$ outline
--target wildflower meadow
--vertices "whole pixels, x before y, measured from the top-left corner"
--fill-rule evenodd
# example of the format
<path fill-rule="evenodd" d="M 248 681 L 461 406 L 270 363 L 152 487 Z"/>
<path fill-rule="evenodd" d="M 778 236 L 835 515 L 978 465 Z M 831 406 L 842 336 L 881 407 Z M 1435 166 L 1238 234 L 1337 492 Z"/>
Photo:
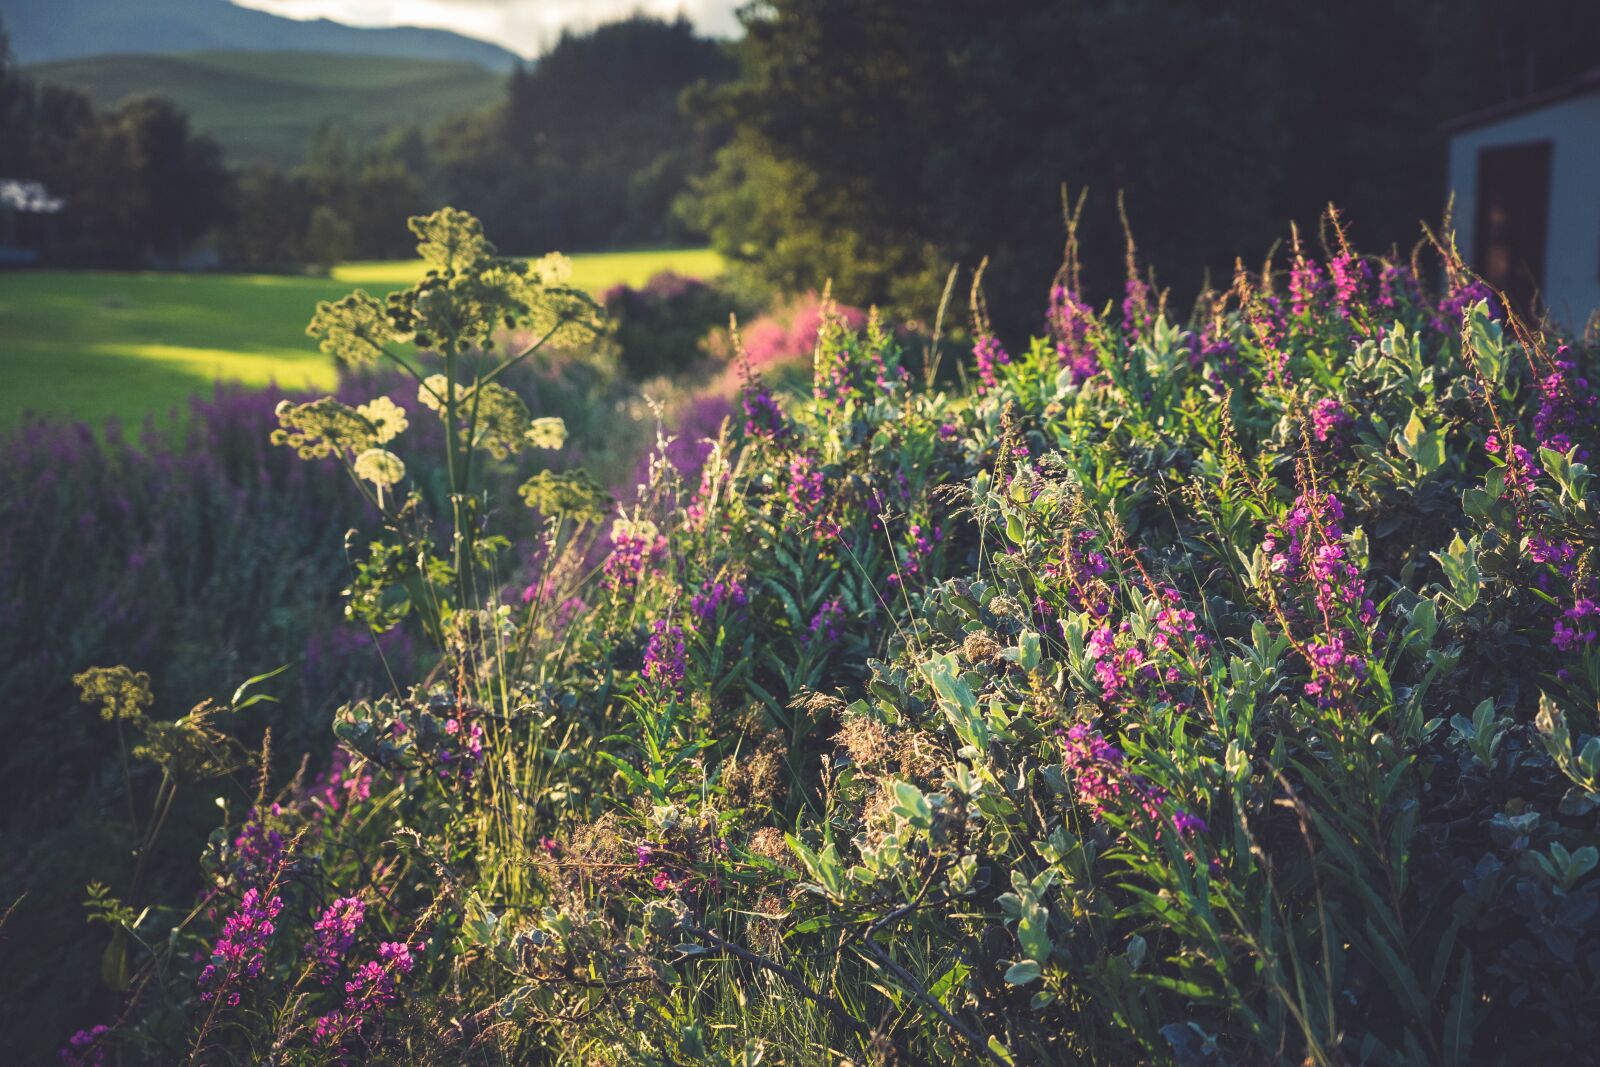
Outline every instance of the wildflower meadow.
<path fill-rule="evenodd" d="M 29 490 L 41 509 L 83 508 L 82 538 L 61 566 L 92 566 L 107 627 L 124 624 L 171 581 L 144 586 L 131 527 L 184 537 L 182 514 L 142 512 L 140 492 L 179 462 L 259 471 L 223 510 L 244 537 L 282 523 L 295 531 L 267 583 L 223 559 L 202 573 L 236 590 L 243 618 L 273 613 L 272 641 L 215 692 L 163 691 L 137 655 L 77 672 L 78 709 L 57 695 L 69 656 L 26 665 L 55 725 L 107 753 L 106 816 L 139 866 L 87 891 L 98 955 L 68 977 L 103 991 L 58 1043 L 63 1063 L 1440 1064 L 1569 1061 L 1600 1041 L 1600 544 L 1589 456 L 1600 442 L 1593 342 L 1525 319 L 1462 265 L 1445 230 L 1408 256 L 1361 254 L 1331 212 L 1317 242 L 1293 233 L 1275 258 L 1181 304 L 1129 247 L 1122 299 L 1090 302 L 1070 217 L 1065 258 L 1026 341 L 1002 337 L 988 319 L 981 272 L 930 321 L 909 326 L 813 296 L 772 317 L 712 333 L 724 369 L 673 403 L 639 467 L 608 431 L 617 371 L 552 369 L 608 337 L 607 306 L 654 333 L 674 292 L 694 298 L 685 321 L 714 327 L 697 286 L 672 278 L 598 302 L 570 284 L 562 259 L 500 259 L 472 215 L 449 209 L 411 220 L 426 273 L 382 301 L 361 292 L 320 305 L 309 328 L 345 371 L 340 393 L 263 401 L 182 460 L 155 449 L 96 489 L 66 479 L 107 464 L 103 440 L 21 438 L 61 480 Z M 197 859 L 160 851 L 171 810 L 215 826 Z M 32 628 L 55 625 L 20 551 L 7 550 Z M 232 615 L 183 621 L 195 657 Z M 317 670 L 274 673 L 311 642 Z M 303 718 L 274 718 L 292 683 Z"/>

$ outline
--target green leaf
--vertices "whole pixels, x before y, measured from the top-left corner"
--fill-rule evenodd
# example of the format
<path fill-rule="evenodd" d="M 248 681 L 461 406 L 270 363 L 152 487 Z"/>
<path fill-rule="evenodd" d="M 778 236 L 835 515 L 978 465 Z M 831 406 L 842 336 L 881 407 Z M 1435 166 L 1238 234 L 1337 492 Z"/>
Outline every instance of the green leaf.
<path fill-rule="evenodd" d="M 1016 962 L 1009 967 L 1004 976 L 1004 980 L 1009 984 L 1015 986 L 1024 986 L 1040 978 L 1042 971 L 1039 963 L 1031 959 Z"/>
<path fill-rule="evenodd" d="M 1443 432 L 1435 429 L 1429 429 L 1422 421 L 1414 409 L 1408 422 L 1397 438 L 1397 446 L 1402 453 L 1413 461 L 1421 475 L 1425 477 L 1443 466 L 1446 461 Z"/>
<path fill-rule="evenodd" d="M 1019 942 L 1029 957 L 1040 961 L 1048 960 L 1053 950 L 1053 944 L 1049 935 L 1048 911 L 1042 906 L 1036 903 L 1024 905 L 1022 918 L 1018 922 L 1017 932 Z"/>
<path fill-rule="evenodd" d="M 289 668 L 290 664 L 284 664 L 277 669 L 251 677 L 238 686 L 231 697 L 230 703 L 237 711 L 260 701 L 266 701 L 277 702 L 277 698 L 263 694 L 258 694 L 253 696 L 241 703 L 241 699 L 252 686 L 281 674 Z"/>
<path fill-rule="evenodd" d="M 128 939 L 126 928 L 119 926 L 113 929 L 111 941 L 102 957 L 101 968 L 101 978 L 108 987 L 119 992 L 124 992 L 129 988 Z"/>
<path fill-rule="evenodd" d="M 995 1037 L 990 1035 L 987 1042 L 988 1051 L 1008 1065 L 1015 1065 L 1015 1060 L 1007 1048 Z"/>
<path fill-rule="evenodd" d="M 1008 511 L 1005 515 L 1005 532 L 1009 540 L 1020 546 L 1024 544 L 1026 536 L 1023 521 L 1018 513 Z"/>
<path fill-rule="evenodd" d="M 1464 1064 L 1469 1062 L 1473 1031 L 1476 1024 L 1473 1018 L 1472 1006 L 1474 999 L 1474 979 L 1471 950 L 1465 950 L 1461 961 L 1456 988 L 1445 1023 L 1445 1064 Z"/>

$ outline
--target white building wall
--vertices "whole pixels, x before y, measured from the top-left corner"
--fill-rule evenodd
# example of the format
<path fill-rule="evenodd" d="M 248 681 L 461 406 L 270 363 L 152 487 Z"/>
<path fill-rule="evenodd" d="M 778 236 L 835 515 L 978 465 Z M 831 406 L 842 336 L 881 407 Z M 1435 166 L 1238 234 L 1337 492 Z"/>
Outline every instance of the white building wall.
<path fill-rule="evenodd" d="M 1554 318 L 1573 331 L 1581 330 L 1591 313 L 1600 307 L 1600 93 L 1589 93 L 1452 134 L 1449 152 L 1449 182 L 1455 196 L 1454 219 L 1459 251 L 1470 260 L 1475 245 L 1477 160 L 1479 149 L 1550 140 L 1552 144 L 1550 201 L 1543 297 Z"/>

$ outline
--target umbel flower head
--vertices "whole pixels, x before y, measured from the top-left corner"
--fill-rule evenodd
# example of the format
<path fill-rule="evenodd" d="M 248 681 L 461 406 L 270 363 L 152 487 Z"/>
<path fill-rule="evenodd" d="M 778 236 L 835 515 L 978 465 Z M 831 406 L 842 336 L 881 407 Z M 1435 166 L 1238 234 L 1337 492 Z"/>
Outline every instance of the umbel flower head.
<path fill-rule="evenodd" d="M 385 396 L 353 408 L 329 396 L 318 400 L 297 404 L 287 399 L 279 403 L 275 411 L 281 427 L 271 433 L 271 443 L 294 448 L 301 458 L 312 459 L 334 456 L 349 458 L 391 441 L 408 427 L 404 411 Z"/>
<path fill-rule="evenodd" d="M 144 719 L 146 710 L 153 704 L 150 675 L 144 671 L 136 672 L 123 665 L 110 667 L 92 667 L 74 676 L 74 682 L 79 688 L 82 701 L 87 704 L 99 704 L 101 717 L 106 721 L 122 720 L 137 721 Z"/>
<path fill-rule="evenodd" d="M 381 488 L 393 487 L 405 478 L 406 470 L 403 461 L 391 452 L 381 448 L 371 448 L 361 453 L 354 462 L 353 469 L 357 476 Z"/>
<path fill-rule="evenodd" d="M 494 382 L 479 382 L 464 386 L 458 383 L 455 398 L 457 419 L 464 429 L 476 428 L 471 445 L 483 448 L 497 459 L 503 460 L 529 446 L 551 449 L 559 448 L 565 443 L 566 431 L 564 421 L 557 417 L 533 419 L 525 402 L 513 391 Z M 433 374 L 419 388 L 418 399 L 425 406 L 445 417 L 449 382 L 444 374 Z"/>
<path fill-rule="evenodd" d="M 613 502 L 612 497 L 596 479 L 586 471 L 580 469 L 562 472 L 540 471 L 522 484 L 518 491 L 527 506 L 550 518 L 569 519 L 581 523 L 601 521 L 610 512 Z"/>

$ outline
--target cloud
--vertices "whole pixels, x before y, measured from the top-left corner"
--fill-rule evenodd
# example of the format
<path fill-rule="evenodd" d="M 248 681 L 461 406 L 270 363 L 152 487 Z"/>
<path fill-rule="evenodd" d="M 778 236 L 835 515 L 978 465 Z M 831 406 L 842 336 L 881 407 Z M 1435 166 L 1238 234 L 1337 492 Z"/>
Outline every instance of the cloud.
<path fill-rule="evenodd" d="M 441 28 L 492 41 L 532 58 L 553 44 L 564 29 L 585 29 L 638 11 L 667 18 L 685 15 L 704 33 L 730 37 L 739 31 L 734 12 L 742 0 L 235 0 L 242 5 L 298 19 L 324 18 L 359 26 L 415 25 Z"/>

